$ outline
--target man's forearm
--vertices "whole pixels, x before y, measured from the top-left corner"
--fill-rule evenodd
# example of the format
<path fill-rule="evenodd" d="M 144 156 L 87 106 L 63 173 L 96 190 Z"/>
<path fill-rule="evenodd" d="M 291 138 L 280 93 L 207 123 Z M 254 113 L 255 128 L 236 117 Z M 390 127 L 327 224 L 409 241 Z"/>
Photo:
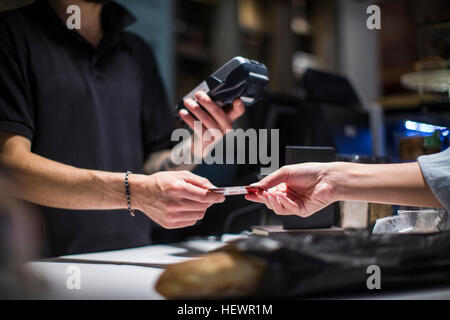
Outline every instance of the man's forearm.
<path fill-rule="evenodd" d="M 17 197 L 30 202 L 46 206 L 70 209 L 115 209 L 126 208 L 127 204 L 124 192 L 124 173 L 113 173 L 82 169 L 66 165 L 53 161 L 19 148 L 8 148 L 4 146 L 0 157 L 1 163 L 7 170 L 11 179 L 13 190 Z"/>
<path fill-rule="evenodd" d="M 23 161 L 23 165 L 18 165 L 10 171 L 13 178 L 17 196 L 22 199 L 41 205 L 60 208 L 85 210 L 86 209 L 115 209 L 126 208 L 127 204 L 124 192 L 124 175 L 121 173 L 114 173 L 99 171 L 81 169 L 65 165 L 31 154 Z"/>
<path fill-rule="evenodd" d="M 403 205 L 431 207 L 441 207 L 441 205 L 432 192 L 426 183 L 422 175 L 419 165 L 416 163 L 392 164 L 372 165 L 348 163 L 337 163 L 331 164 L 328 170 L 328 174 L 331 178 L 337 200 L 350 200 Z"/>

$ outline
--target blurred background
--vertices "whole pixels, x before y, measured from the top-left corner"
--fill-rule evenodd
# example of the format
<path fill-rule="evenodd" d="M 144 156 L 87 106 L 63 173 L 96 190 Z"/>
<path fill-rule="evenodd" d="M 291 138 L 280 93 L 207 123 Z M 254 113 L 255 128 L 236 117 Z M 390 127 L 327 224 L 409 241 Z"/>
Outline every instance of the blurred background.
<path fill-rule="evenodd" d="M 172 106 L 219 67 L 235 56 L 243 56 L 265 63 L 270 73 L 270 82 L 264 100 L 250 107 L 236 126 L 244 128 L 280 128 L 280 165 L 284 165 L 284 151 L 286 145 L 309 146 L 330 146 L 335 147 L 339 160 L 375 163 L 413 161 L 420 155 L 437 152 L 448 147 L 448 136 L 450 124 L 450 69 L 450 2 L 446 0 L 387 0 L 381 1 L 347 0 L 119 0 L 137 17 L 138 22 L 130 28 L 148 41 L 154 49 Z M 201 226 L 187 230 L 189 235 L 208 235 L 242 231 L 254 224 L 267 223 L 267 219 L 276 219 L 258 207 L 249 207 L 243 198 L 235 197 L 228 202 L 211 208 Z M 195 172 L 208 178 L 218 186 L 247 184 L 258 180 L 259 165 L 218 165 L 214 166 L 199 166 Z M 381 30 L 369 30 L 365 24 L 370 15 L 365 11 L 373 3 L 381 8 Z M 171 241 L 180 237 L 179 231 L 169 232 L 162 229 L 157 241 Z M 1 0 L 0 11 L 33 1 Z"/>
<path fill-rule="evenodd" d="M 450 17 L 450 2 L 443 0 L 388 0 L 382 1 L 339 0 L 121 0 L 137 17 L 139 22 L 130 28 L 144 37 L 152 46 L 156 53 L 172 106 L 220 66 L 235 56 L 240 55 L 265 63 L 270 73 L 270 82 L 266 99 L 258 105 L 251 108 L 239 125 L 243 127 L 262 128 L 280 128 L 284 145 L 333 145 L 339 154 L 386 157 L 391 161 L 415 160 L 420 151 L 403 141 L 404 137 L 414 135 L 421 136 L 433 134 L 435 129 L 448 127 Z M 377 4 L 381 10 L 381 30 L 369 30 L 366 25 L 369 14 L 365 12 L 370 4 Z M 225 184 L 235 176 L 215 171 L 217 183 Z M 440 129 L 440 140 L 443 145 L 448 132 Z"/>
<path fill-rule="evenodd" d="M 270 83 L 264 100 L 248 109 L 238 126 L 244 128 L 280 128 L 280 165 L 284 164 L 284 150 L 286 145 L 317 146 L 332 146 L 337 150 L 339 160 L 358 162 L 391 162 L 414 161 L 419 155 L 436 152 L 448 148 L 448 129 L 450 125 L 449 89 L 450 85 L 450 2 L 443 0 L 387 0 L 383 1 L 343 0 L 129 0 L 121 2 L 138 17 L 138 22 L 131 29 L 146 38 L 155 50 L 172 105 L 219 67 L 233 57 L 239 55 L 263 62 L 269 68 Z M 221 205 L 211 209 L 204 222 L 203 234 L 219 234 L 223 232 L 238 232 L 261 220 L 261 214 L 251 208 L 245 211 L 246 201 L 237 197 Z M 219 165 L 198 167 L 196 171 L 219 186 L 246 184 L 258 180 L 259 165 Z M 366 25 L 369 14 L 365 12 L 370 4 L 379 5 L 381 12 L 381 30 L 369 30 Z"/>

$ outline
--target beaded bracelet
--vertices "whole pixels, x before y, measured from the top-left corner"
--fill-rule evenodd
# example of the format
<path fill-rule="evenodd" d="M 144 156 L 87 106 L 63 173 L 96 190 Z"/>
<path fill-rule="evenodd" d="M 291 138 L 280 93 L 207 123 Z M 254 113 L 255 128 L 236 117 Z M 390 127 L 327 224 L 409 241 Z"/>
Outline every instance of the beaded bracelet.
<path fill-rule="evenodd" d="M 127 207 L 130 214 L 130 215 L 134 217 L 135 216 L 134 209 L 131 208 L 130 195 L 129 185 L 128 178 L 129 174 L 133 173 L 131 171 L 127 171 L 125 175 L 125 182 L 124 180 L 125 187 L 125 191 L 127 199 Z"/>

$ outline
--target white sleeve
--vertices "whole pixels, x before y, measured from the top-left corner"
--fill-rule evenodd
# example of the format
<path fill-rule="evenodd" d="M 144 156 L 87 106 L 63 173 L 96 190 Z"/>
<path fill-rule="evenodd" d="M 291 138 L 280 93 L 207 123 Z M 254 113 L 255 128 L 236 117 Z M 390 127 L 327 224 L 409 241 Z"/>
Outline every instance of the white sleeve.
<path fill-rule="evenodd" d="M 423 175 L 428 185 L 436 197 L 450 214 L 450 147 L 446 150 L 436 154 L 421 156 L 417 159 Z"/>

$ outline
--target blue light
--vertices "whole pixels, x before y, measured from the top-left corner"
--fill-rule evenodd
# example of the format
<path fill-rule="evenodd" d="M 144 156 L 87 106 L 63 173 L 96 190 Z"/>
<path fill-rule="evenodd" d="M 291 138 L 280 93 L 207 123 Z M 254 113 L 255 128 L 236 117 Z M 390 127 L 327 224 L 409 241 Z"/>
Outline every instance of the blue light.
<path fill-rule="evenodd" d="M 410 122 L 409 120 L 405 122 L 405 128 L 409 130 L 413 130 L 416 131 L 418 126 L 418 123 L 411 121 Z"/>
<path fill-rule="evenodd" d="M 407 120 L 404 125 L 406 129 L 413 131 L 418 131 L 424 133 L 432 133 L 437 130 L 441 130 L 443 135 L 447 136 L 449 132 L 447 128 L 446 127 L 431 125 L 432 124 L 421 123 L 413 121 Z"/>

